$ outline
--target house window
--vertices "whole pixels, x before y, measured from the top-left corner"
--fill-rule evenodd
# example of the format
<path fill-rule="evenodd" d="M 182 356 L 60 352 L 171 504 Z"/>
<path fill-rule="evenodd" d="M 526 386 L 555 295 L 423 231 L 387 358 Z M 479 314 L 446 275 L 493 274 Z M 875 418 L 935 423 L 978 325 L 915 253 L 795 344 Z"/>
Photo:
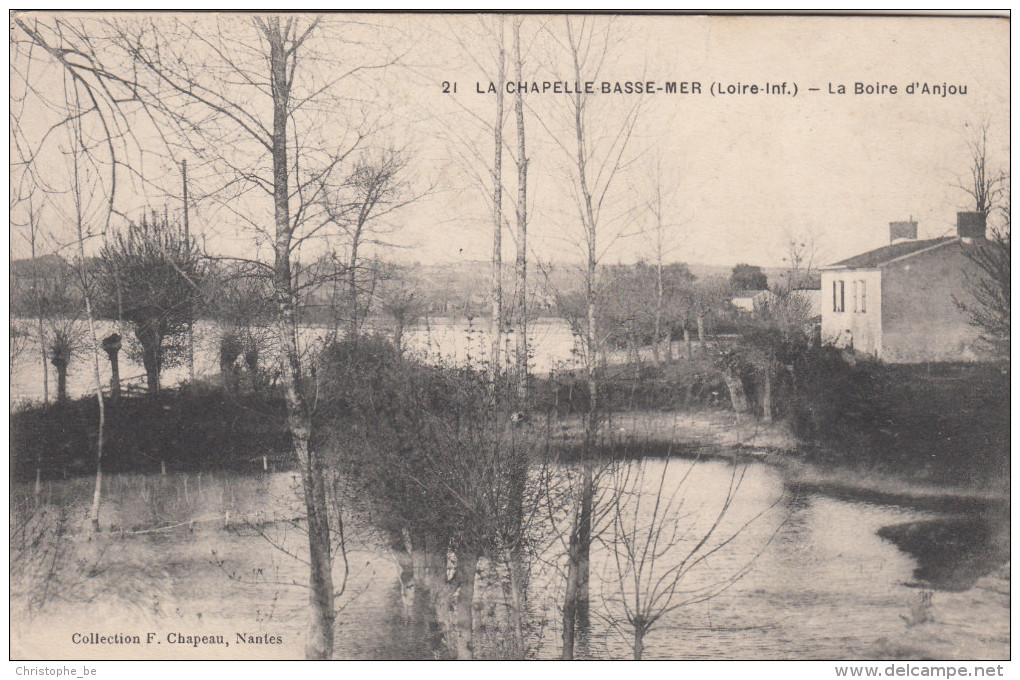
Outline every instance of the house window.
<path fill-rule="evenodd" d="M 844 281 L 841 280 L 837 281 L 833 281 L 833 312 L 843 312 L 845 308 L 845 288 Z"/>
<path fill-rule="evenodd" d="M 862 279 L 859 283 L 859 292 L 860 298 L 859 311 L 862 313 L 866 313 L 866 281 Z"/>
<path fill-rule="evenodd" d="M 858 281 L 856 280 L 852 282 L 853 312 L 858 312 Z"/>

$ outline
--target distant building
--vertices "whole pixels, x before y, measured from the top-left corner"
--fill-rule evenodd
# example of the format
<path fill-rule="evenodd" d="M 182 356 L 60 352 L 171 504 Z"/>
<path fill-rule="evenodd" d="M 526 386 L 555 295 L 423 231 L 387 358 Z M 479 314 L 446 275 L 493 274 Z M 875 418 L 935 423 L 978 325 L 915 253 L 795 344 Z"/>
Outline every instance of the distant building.
<path fill-rule="evenodd" d="M 975 360 L 978 356 L 977 344 L 979 333 L 957 302 L 969 299 L 970 280 L 981 275 L 979 268 L 968 258 L 966 250 L 985 238 L 985 216 L 979 213 L 959 213 L 957 235 L 917 241 L 917 221 L 890 223 L 890 244 L 825 267 L 822 271 L 822 341 L 873 356 L 889 363 L 912 363 L 928 361 Z"/>
<path fill-rule="evenodd" d="M 731 304 L 735 307 L 744 311 L 751 312 L 754 310 L 756 302 L 760 303 L 770 291 L 765 290 L 760 291 L 735 291 L 730 299 Z"/>
<path fill-rule="evenodd" d="M 768 290 L 760 291 L 739 291 L 733 294 L 730 300 L 732 305 L 744 311 L 753 312 L 755 308 L 770 302 L 775 299 L 776 293 Z M 805 301 L 806 306 L 809 312 L 808 316 L 813 319 L 821 315 L 821 291 L 817 288 L 803 288 L 793 290 L 790 294 Z"/>

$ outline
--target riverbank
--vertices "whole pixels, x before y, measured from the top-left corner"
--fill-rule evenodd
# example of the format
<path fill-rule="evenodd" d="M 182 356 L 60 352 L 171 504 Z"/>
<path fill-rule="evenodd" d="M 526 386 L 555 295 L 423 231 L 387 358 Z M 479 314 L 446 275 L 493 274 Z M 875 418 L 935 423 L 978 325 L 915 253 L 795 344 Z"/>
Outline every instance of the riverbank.
<path fill-rule="evenodd" d="M 883 526 L 874 533 L 916 561 L 911 579 L 902 584 L 917 592 L 912 604 L 899 614 L 903 627 L 878 639 L 859 657 L 876 660 L 902 660 L 1001 659 L 1010 657 L 1011 629 L 1006 615 L 1011 603 L 1009 478 L 994 483 L 975 484 L 973 471 L 962 476 L 962 483 L 946 483 L 944 473 L 933 478 L 929 468 L 920 467 L 913 472 L 877 467 L 870 461 L 835 463 L 833 456 L 813 455 L 812 446 L 797 439 L 786 422 L 765 423 L 721 410 L 704 410 L 693 412 L 633 412 L 615 415 L 607 427 L 618 443 L 614 448 L 623 455 L 698 458 L 742 457 L 760 462 L 778 471 L 788 492 L 799 498 L 826 497 L 834 500 L 904 508 L 922 512 L 931 518 Z M 578 443 L 581 423 L 577 418 L 560 424 L 559 438 Z"/>
<path fill-rule="evenodd" d="M 756 418 L 720 409 L 702 409 L 691 411 L 632 411 L 613 414 L 606 423 L 608 446 L 620 456 L 636 458 L 650 456 L 711 457 L 739 455 L 764 462 L 780 470 L 790 488 L 816 492 L 835 497 L 900 505 L 945 512 L 960 511 L 1010 502 L 1008 479 L 969 481 L 974 475 L 967 475 L 961 483 L 949 483 L 942 477 L 934 479 L 922 468 L 909 472 L 876 465 L 872 461 L 838 463 L 832 456 L 819 455 L 814 446 L 798 439 L 786 421 L 765 423 Z M 562 417 L 549 425 L 549 437 L 555 450 L 573 450 L 583 442 L 583 425 L 580 415 Z"/>

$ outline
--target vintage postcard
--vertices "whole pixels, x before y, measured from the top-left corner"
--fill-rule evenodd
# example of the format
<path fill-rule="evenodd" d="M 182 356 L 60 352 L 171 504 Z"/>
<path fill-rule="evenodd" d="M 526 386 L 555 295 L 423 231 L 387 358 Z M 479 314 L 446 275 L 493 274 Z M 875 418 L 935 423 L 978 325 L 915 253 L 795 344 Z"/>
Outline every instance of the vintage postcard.
<path fill-rule="evenodd" d="M 929 674 L 919 660 L 979 661 L 982 674 L 1010 657 L 1010 106 L 1008 17 L 358 13 L 215 13 L 15 12 L 10 15 L 10 653 L 12 660 L 497 659 L 801 660 L 880 661 L 886 675 Z"/>

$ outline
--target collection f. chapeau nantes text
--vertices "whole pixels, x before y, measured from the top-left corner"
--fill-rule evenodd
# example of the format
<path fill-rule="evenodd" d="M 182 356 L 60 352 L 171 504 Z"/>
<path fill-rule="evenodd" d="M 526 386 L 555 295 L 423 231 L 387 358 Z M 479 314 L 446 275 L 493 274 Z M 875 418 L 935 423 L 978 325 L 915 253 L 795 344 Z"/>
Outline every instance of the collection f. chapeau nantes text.
<path fill-rule="evenodd" d="M 590 94 L 624 95 L 631 94 L 708 95 L 713 97 L 771 95 L 795 97 L 804 92 L 830 95 L 873 96 L 915 95 L 941 97 L 967 96 L 968 85 L 961 83 L 933 82 L 917 81 L 901 83 L 871 82 L 828 82 L 824 85 L 803 87 L 794 81 L 730 82 L 684 80 L 676 81 L 634 80 L 630 81 L 545 81 L 505 82 L 502 89 L 508 94 L 563 94 L 567 95 Z M 496 94 L 501 88 L 496 82 L 474 81 L 474 89 L 462 88 L 458 81 L 441 81 L 441 91 L 445 94 L 459 94 L 464 91 L 475 94 Z"/>
<path fill-rule="evenodd" d="M 76 645 L 159 645 L 166 644 L 174 646 L 180 645 L 197 647 L 213 645 L 229 647 L 232 641 L 238 645 L 283 645 L 282 635 L 256 634 L 237 632 L 230 636 L 220 634 L 216 635 L 208 635 L 190 634 L 179 632 L 159 633 L 147 632 L 141 635 L 120 633 L 103 634 L 91 632 L 89 633 L 73 633 L 70 641 Z"/>

